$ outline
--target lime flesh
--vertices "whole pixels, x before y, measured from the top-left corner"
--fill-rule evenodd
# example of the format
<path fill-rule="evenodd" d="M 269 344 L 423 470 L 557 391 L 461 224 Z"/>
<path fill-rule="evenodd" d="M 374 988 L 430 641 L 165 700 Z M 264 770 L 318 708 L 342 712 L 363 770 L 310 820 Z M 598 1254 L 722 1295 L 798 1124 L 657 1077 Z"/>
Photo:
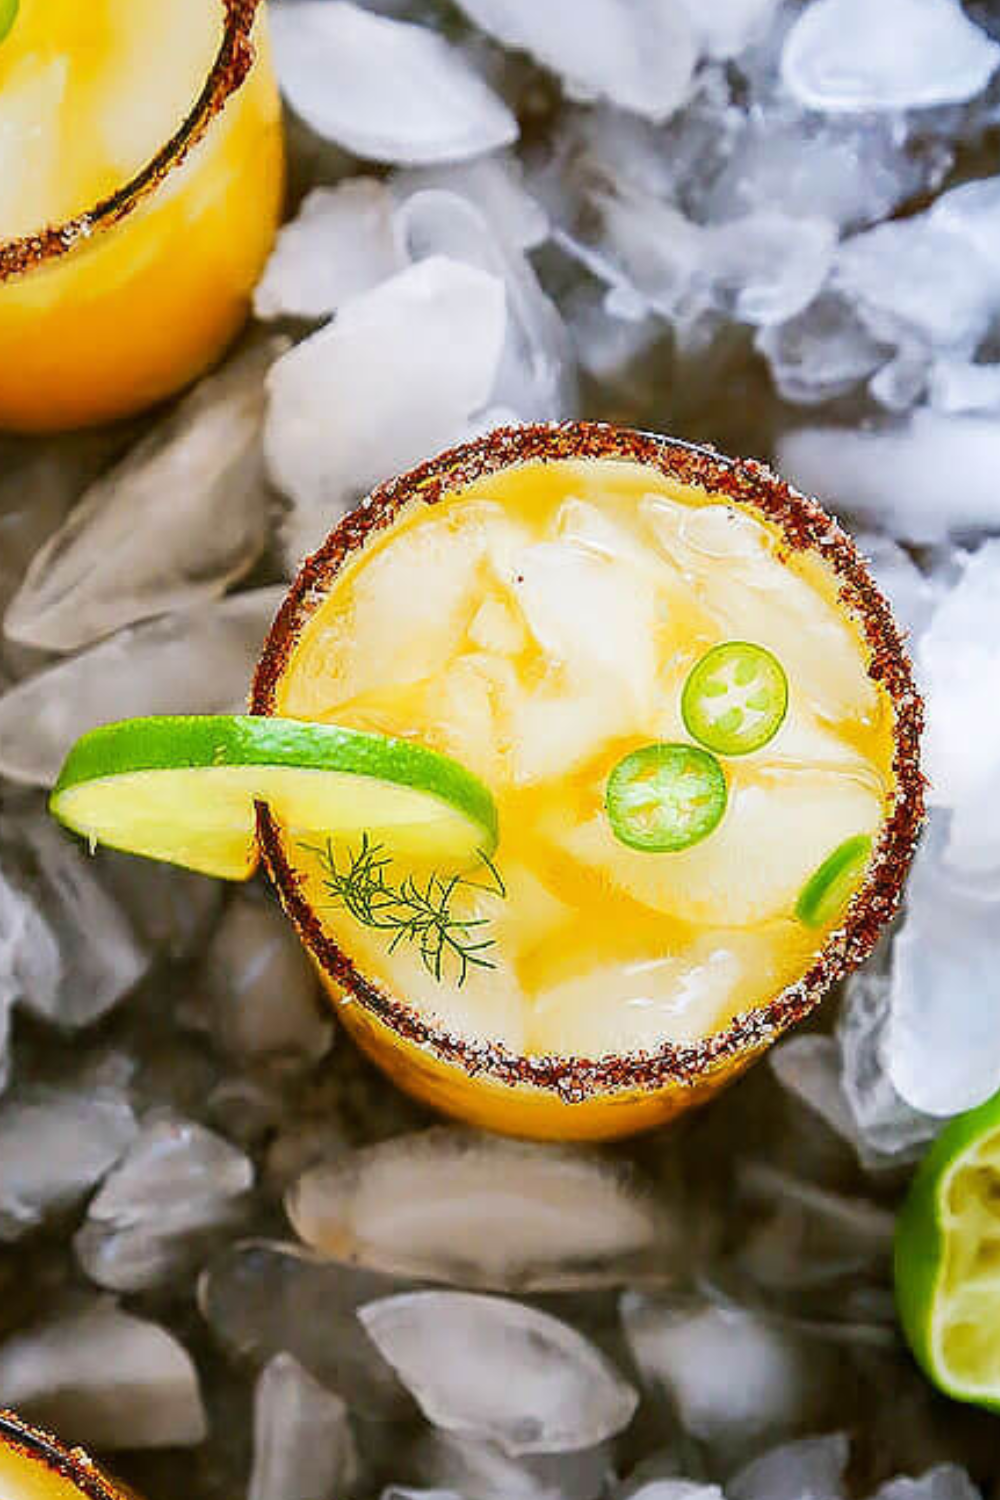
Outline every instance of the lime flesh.
<path fill-rule="evenodd" d="M 460 764 L 412 741 L 302 721 L 250 716 L 188 716 L 138 719 L 103 726 L 82 737 L 71 750 L 50 799 L 50 810 L 61 823 L 89 841 L 234 881 L 250 878 L 257 864 L 255 803 L 266 803 L 286 832 L 304 838 L 358 839 L 362 833 L 398 854 L 459 869 L 494 851 L 497 834 L 496 810 L 490 791 Z"/>
<path fill-rule="evenodd" d="M 1000 1097 L 999 1093 L 984 1104 L 952 1121 L 937 1139 L 917 1171 L 897 1226 L 895 1253 L 896 1298 L 903 1329 L 919 1364 L 936 1387 L 956 1399 L 1000 1411 Z"/>

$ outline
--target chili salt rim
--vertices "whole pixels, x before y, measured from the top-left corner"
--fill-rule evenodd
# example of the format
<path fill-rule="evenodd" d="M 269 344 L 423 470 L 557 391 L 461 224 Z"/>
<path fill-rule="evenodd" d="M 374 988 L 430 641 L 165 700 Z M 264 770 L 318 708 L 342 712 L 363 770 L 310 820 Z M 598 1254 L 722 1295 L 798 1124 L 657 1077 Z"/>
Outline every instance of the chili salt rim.
<path fill-rule="evenodd" d="M 62 258 L 98 234 L 117 225 L 152 194 L 177 166 L 181 165 L 248 76 L 255 60 L 255 51 L 250 35 L 261 0 L 218 0 L 226 12 L 223 38 L 202 91 L 184 121 L 157 154 L 122 186 L 89 209 L 57 226 L 52 226 L 0 243 L 0 284 Z"/>
<path fill-rule="evenodd" d="M 865 636 L 870 652 L 869 675 L 886 690 L 894 711 L 894 795 L 863 885 L 851 901 L 842 926 L 832 932 L 805 975 L 765 1004 L 737 1015 L 721 1030 L 697 1042 L 602 1057 L 521 1056 L 498 1044 L 461 1039 L 438 1027 L 363 975 L 327 934 L 302 893 L 298 876 L 285 855 L 279 828 L 265 807 L 258 808 L 258 832 L 264 858 L 284 907 L 307 946 L 331 980 L 398 1035 L 445 1062 L 505 1085 L 528 1085 L 573 1103 L 619 1091 L 656 1091 L 669 1084 L 691 1086 L 771 1043 L 817 1005 L 829 988 L 864 961 L 899 905 L 903 882 L 924 820 L 924 781 L 918 760 L 924 710 L 898 626 L 853 541 L 817 502 L 799 493 L 760 462 L 731 459 L 688 442 L 590 421 L 505 427 L 452 449 L 379 486 L 337 525 L 324 544 L 304 562 L 269 632 L 254 679 L 250 712 L 273 715 L 277 686 L 304 629 L 343 564 L 369 537 L 390 525 L 404 505 L 418 499 L 429 505 L 485 476 L 524 462 L 613 458 L 642 464 L 684 484 L 699 486 L 738 505 L 750 505 L 777 525 L 792 551 L 815 551 L 840 579 L 839 595 Z"/>
<path fill-rule="evenodd" d="M 24 1421 L 9 1409 L 0 1409 L 0 1442 L 17 1452 L 44 1465 L 50 1472 L 73 1485 L 90 1500 L 125 1500 L 124 1495 L 97 1466 L 88 1454 L 79 1447 L 67 1448 L 53 1435 Z"/>

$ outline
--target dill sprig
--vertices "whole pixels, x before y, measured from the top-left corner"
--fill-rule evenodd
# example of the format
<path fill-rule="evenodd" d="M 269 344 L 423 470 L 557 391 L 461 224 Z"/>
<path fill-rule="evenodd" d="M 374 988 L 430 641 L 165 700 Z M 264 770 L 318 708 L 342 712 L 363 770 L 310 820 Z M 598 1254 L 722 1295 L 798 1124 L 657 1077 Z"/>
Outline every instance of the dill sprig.
<path fill-rule="evenodd" d="M 317 857 L 324 872 L 324 885 L 336 904 L 363 925 L 390 934 L 389 953 L 404 943 L 416 945 L 425 968 L 439 983 L 444 978 L 451 960 L 457 967 L 457 984 L 463 985 L 471 968 L 493 969 L 496 965 L 486 955 L 496 942 L 482 933 L 488 918 L 461 918 L 452 911 L 453 898 L 462 889 L 480 889 L 503 897 L 507 894 L 499 871 L 484 852 L 480 856 L 490 880 L 486 885 L 455 875 L 445 877 L 435 872 L 419 878 L 410 872 L 396 884 L 389 874 L 393 859 L 365 832 L 356 851 L 348 850 L 340 863 L 330 838 L 323 847 L 302 846 Z"/>

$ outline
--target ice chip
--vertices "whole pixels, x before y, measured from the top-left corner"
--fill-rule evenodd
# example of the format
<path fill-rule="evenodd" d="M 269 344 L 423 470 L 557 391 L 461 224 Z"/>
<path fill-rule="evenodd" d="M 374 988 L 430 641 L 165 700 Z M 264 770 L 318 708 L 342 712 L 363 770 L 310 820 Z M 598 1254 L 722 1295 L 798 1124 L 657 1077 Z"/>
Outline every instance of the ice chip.
<path fill-rule="evenodd" d="M 166 1111 L 156 1111 L 144 1123 L 141 1131 L 90 1203 L 85 1220 L 74 1241 L 78 1259 L 92 1282 L 115 1291 L 136 1292 L 160 1285 L 184 1275 L 200 1261 L 216 1235 L 238 1223 L 253 1179 L 253 1166 L 240 1150 L 204 1127 Z"/>
<path fill-rule="evenodd" d="M 294 317 L 320 320 L 331 315 L 346 301 L 387 279 L 403 266 L 392 216 L 392 197 L 387 187 L 375 178 L 357 176 L 332 188 L 316 187 L 304 199 L 296 218 L 279 231 L 277 242 L 254 294 L 254 311 L 259 318 Z"/>
<path fill-rule="evenodd" d="M 622 1316 L 629 1345 L 646 1382 L 669 1393 L 687 1432 L 731 1458 L 772 1438 L 788 1434 L 813 1420 L 824 1404 L 827 1364 L 820 1351 L 791 1328 L 750 1310 L 702 1301 L 668 1304 L 627 1292 L 622 1300 Z"/>
<path fill-rule="evenodd" d="M 761 327 L 756 336 L 756 346 L 767 361 L 777 390 L 787 401 L 804 406 L 820 405 L 850 392 L 877 370 L 887 358 L 888 346 L 880 342 L 859 316 L 857 309 L 842 293 L 826 289 L 807 306 L 780 324 Z"/>
<path fill-rule="evenodd" d="M 24 999 L 36 1013 L 50 1014 L 56 1005 L 62 974 L 62 963 L 58 941 L 39 905 L 23 891 L 10 883 L 0 868 L 0 996 L 5 1006 L 15 999 Z"/>
<path fill-rule="evenodd" d="M 10 820 L 4 827 L 13 870 L 16 866 L 21 887 L 42 916 L 58 947 L 58 981 L 44 946 L 33 959 L 44 966 L 45 980 L 40 973 L 22 989 L 23 1002 L 36 1015 L 70 1031 L 92 1024 L 125 998 L 146 974 L 152 961 L 152 950 L 140 940 L 130 920 L 103 881 L 100 869 L 82 844 L 65 833 L 44 814 Z"/>
<path fill-rule="evenodd" d="M 570 1148 L 531 1145 L 441 1126 L 370 1146 L 307 1172 L 290 1191 L 286 1209 L 299 1236 L 324 1254 L 372 1270 L 469 1287 L 521 1293 L 598 1287 L 650 1275 L 670 1275 L 680 1256 L 679 1235 L 664 1212 L 623 1165 Z"/>
<path fill-rule="evenodd" d="M 57 651 L 76 650 L 137 621 L 202 604 L 217 597 L 252 567 L 265 545 L 267 509 L 261 446 L 265 370 L 283 345 L 274 339 L 253 345 L 199 385 L 164 422 L 153 428 L 118 465 L 94 482 L 66 522 L 36 554 L 3 622 L 7 635 L 21 643 Z"/>
<path fill-rule="evenodd" d="M 148 714 L 239 712 L 265 635 L 285 592 L 279 588 L 262 588 L 128 628 L 73 657 L 40 671 L 0 697 L 0 774 L 29 785 L 46 786 L 54 782 L 64 758 L 75 739 L 95 725 L 117 719 Z"/>
<path fill-rule="evenodd" d="M 136 1137 L 137 1124 L 126 1096 L 113 1089 L 82 1090 L 39 1086 L 20 1090 L 0 1106 L 0 1240 L 12 1242 L 54 1215 L 76 1206 L 105 1175 Z"/>
<path fill-rule="evenodd" d="M 813 109 L 831 111 L 897 110 L 965 102 L 982 91 L 998 63 L 1000 47 L 965 14 L 958 0 L 884 0 L 874 8 L 865 0 L 814 0 L 793 25 L 784 44 L 781 67 L 785 85 L 802 104 Z"/>
<path fill-rule="evenodd" d="M 613 1477 L 609 1444 L 574 1453 L 527 1455 L 514 1459 L 496 1444 L 436 1430 L 417 1447 L 416 1460 L 421 1479 L 446 1491 L 419 1492 L 419 1500 L 447 1500 L 452 1491 L 466 1500 L 598 1500 L 606 1494 Z"/>
<path fill-rule="evenodd" d="M 206 952 L 205 983 L 212 1006 L 212 1029 L 227 1053 L 237 1059 L 283 1065 L 305 1066 L 323 1056 L 332 1042 L 332 1020 L 328 1008 L 320 999 L 315 973 L 294 932 L 277 906 L 240 891 L 231 900 Z"/>
<path fill-rule="evenodd" d="M 292 497 L 296 507 L 288 529 L 288 548 L 291 556 L 322 539 L 335 517 L 382 479 L 458 439 L 471 416 L 489 401 L 506 337 L 505 292 L 499 277 L 436 255 L 349 301 L 330 324 L 277 361 L 270 374 L 270 405 L 265 431 L 268 460 L 275 482 Z"/>
<path fill-rule="evenodd" d="M 871 1500 L 980 1500 L 980 1492 L 964 1469 L 955 1464 L 943 1463 L 929 1470 L 919 1478 L 901 1476 L 888 1481 L 877 1490 Z"/>
<path fill-rule="evenodd" d="M 208 1431 L 195 1368 L 186 1350 L 163 1328 L 119 1310 L 111 1299 L 93 1298 L 76 1309 L 21 1330 L 0 1345 L 0 1400 L 40 1426 L 57 1430 L 64 1441 L 108 1450 L 195 1446 L 203 1441 Z"/>
<path fill-rule="evenodd" d="M 358 1312 L 366 1331 L 414 1395 L 430 1421 L 449 1432 L 494 1442 L 512 1456 L 536 1453 L 554 1454 L 592 1448 L 630 1423 L 639 1397 L 604 1357 L 568 1325 L 525 1305 L 498 1298 L 455 1292 L 417 1292 L 369 1303 Z"/>
<path fill-rule="evenodd" d="M 689 92 L 698 55 L 695 24 L 683 0 L 650 0 L 644 5 L 633 0 L 549 0 L 542 6 L 531 0 L 458 0 L 467 16 L 504 46 L 525 51 L 562 78 L 571 97 L 587 99 L 600 98 L 652 120 L 665 120 L 683 103 Z"/>
<path fill-rule="evenodd" d="M 808 1438 L 773 1449 L 755 1459 L 726 1482 L 728 1500 L 841 1500 L 845 1492 L 844 1480 L 849 1458 L 849 1439 L 842 1432 Z"/>
<path fill-rule="evenodd" d="M 714 0 L 711 5 L 688 4 L 692 18 L 704 50 L 713 58 L 726 59 L 736 57 L 765 33 L 778 8 L 779 0 Z"/>
<path fill-rule="evenodd" d="M 1000 903 L 995 897 L 961 886 L 943 858 L 944 831 L 939 821 L 931 829 L 917 855 L 908 886 L 905 920 L 892 946 L 891 1017 L 887 1042 L 890 1078 L 897 1091 L 914 1109 L 930 1115 L 953 1115 L 981 1103 L 1000 1086 L 1000 977 L 995 960 L 995 939 Z"/>
<path fill-rule="evenodd" d="M 344 1401 L 319 1383 L 291 1356 L 282 1352 L 269 1361 L 258 1378 L 254 1399 L 254 1462 L 247 1500 L 339 1500 L 353 1489 L 359 1473 L 359 1460 Z"/>
<path fill-rule="evenodd" d="M 270 20 L 279 80 L 291 106 L 320 135 L 365 158 L 409 164 L 462 160 L 510 144 L 518 135 L 516 119 L 459 51 L 430 29 L 375 14 L 346 0 L 296 0 L 276 8 Z"/>
<path fill-rule="evenodd" d="M 916 543 L 932 544 L 1000 524 L 1000 501 L 992 477 L 1000 458 L 1000 423 L 978 416 L 954 416 L 919 408 L 909 419 L 866 429 L 826 426 L 802 427 L 788 431 L 780 441 L 778 463 L 783 473 L 795 484 L 837 510 L 884 529 L 895 538 Z"/>
<path fill-rule="evenodd" d="M 266 1241 L 244 1241 L 231 1244 L 217 1254 L 204 1269 L 199 1286 L 199 1303 L 203 1316 L 222 1345 L 242 1361 L 262 1366 L 282 1351 L 291 1355 L 323 1384 L 346 1400 L 353 1411 L 387 1420 L 409 1412 L 409 1402 L 392 1371 L 367 1338 L 356 1316 L 357 1308 L 386 1290 L 386 1279 L 337 1265 L 303 1251 L 300 1246 Z"/>
<path fill-rule="evenodd" d="M 891 985 L 889 977 L 869 965 L 848 980 L 837 1032 L 841 1061 L 841 1085 L 857 1134 L 858 1151 L 863 1164 L 872 1167 L 916 1160 L 938 1128 L 938 1120 L 913 1108 L 897 1091 L 890 1072 Z"/>

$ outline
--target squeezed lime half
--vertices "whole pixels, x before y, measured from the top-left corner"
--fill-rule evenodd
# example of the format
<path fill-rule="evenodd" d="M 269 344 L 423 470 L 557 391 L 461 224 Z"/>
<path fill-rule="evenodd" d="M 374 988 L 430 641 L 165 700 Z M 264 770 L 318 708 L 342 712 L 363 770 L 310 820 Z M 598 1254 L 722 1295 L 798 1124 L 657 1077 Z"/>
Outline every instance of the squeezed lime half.
<path fill-rule="evenodd" d="M 954 1399 L 1000 1411 L 1000 1092 L 979 1107 L 953 1120 L 942 1132 L 917 1170 L 897 1226 L 895 1249 L 896 1299 L 902 1326 L 915 1357 L 933 1384 Z"/>
<path fill-rule="evenodd" d="M 497 811 L 490 791 L 461 764 L 413 741 L 298 720 L 243 716 L 181 716 L 135 719 L 103 726 L 82 737 L 70 751 L 50 799 L 50 810 L 61 823 L 90 842 L 232 880 L 249 879 L 257 865 L 255 803 L 267 803 L 284 829 L 296 836 L 354 838 L 364 834 L 399 854 L 461 868 L 494 851 L 497 838 Z"/>

